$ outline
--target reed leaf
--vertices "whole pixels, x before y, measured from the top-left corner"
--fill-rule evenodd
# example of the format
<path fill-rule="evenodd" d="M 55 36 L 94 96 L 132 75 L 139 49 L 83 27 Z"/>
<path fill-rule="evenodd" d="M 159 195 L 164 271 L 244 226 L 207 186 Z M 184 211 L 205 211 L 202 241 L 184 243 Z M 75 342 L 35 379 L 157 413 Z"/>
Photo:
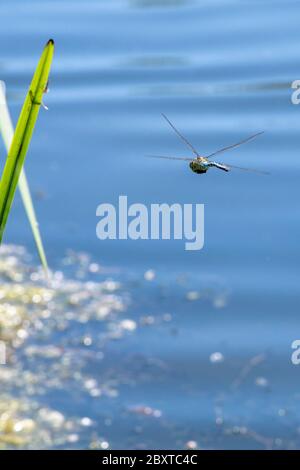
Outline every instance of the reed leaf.
<path fill-rule="evenodd" d="M 23 105 L 5 164 L 0 183 L 0 243 L 1 243 L 7 220 L 14 197 L 15 192 L 23 166 L 38 115 L 43 95 L 46 89 L 54 51 L 54 44 L 53 40 L 49 40 L 45 47 L 35 72 Z M 27 206 L 32 216 L 32 210 L 29 201 L 27 197 Z M 20 183 L 24 186 L 24 178 L 22 178 Z"/>
<path fill-rule="evenodd" d="M 44 269 L 48 274 L 48 267 L 47 260 L 40 233 L 37 219 L 31 195 L 25 172 L 24 168 L 22 168 L 19 179 L 18 185 L 24 206 L 31 228 L 41 262 Z M 14 133 L 13 126 L 7 103 L 5 91 L 5 86 L 4 82 L 0 82 L 0 129 L 7 152 L 9 152 Z"/>

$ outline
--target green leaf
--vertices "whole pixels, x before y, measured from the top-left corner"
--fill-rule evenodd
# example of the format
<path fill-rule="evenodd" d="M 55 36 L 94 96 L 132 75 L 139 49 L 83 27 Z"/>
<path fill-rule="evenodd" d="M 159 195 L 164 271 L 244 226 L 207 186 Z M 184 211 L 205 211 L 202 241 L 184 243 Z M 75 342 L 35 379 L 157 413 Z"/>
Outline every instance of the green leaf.
<path fill-rule="evenodd" d="M 35 72 L 21 111 L 13 138 L 2 175 L 0 183 L 0 242 L 1 242 L 17 185 L 31 139 L 41 104 L 43 95 L 47 87 L 48 79 L 54 51 L 54 40 L 49 40 L 43 52 Z"/>
<path fill-rule="evenodd" d="M 39 256 L 45 272 L 48 272 L 48 268 L 47 261 L 38 225 L 38 223 L 33 204 L 31 195 L 24 168 L 23 167 L 20 174 L 18 186 L 21 194 L 22 199 L 25 209 L 31 228 L 36 245 Z M 6 99 L 4 82 L 0 82 L 0 132 L 2 135 L 7 152 L 9 152 L 14 133 L 12 122 Z"/>

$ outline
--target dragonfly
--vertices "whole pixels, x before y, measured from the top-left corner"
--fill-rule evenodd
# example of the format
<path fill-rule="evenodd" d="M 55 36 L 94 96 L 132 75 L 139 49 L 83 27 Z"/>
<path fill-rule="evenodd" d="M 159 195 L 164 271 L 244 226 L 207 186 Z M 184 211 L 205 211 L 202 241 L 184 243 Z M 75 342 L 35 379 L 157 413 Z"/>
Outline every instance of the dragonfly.
<path fill-rule="evenodd" d="M 231 170 L 231 168 L 247 171 L 264 174 L 268 174 L 267 172 L 255 169 L 236 166 L 230 164 L 218 162 L 210 159 L 222 153 L 242 145 L 254 139 L 260 135 L 264 134 L 264 131 L 259 132 L 248 137 L 234 144 L 221 148 L 214 152 L 206 156 L 201 156 L 195 148 L 189 141 L 186 137 L 182 135 L 179 131 L 166 115 L 162 113 L 162 117 L 164 118 L 174 131 L 177 135 L 187 146 L 193 153 L 195 158 L 179 157 L 168 156 L 158 155 L 148 155 L 148 157 L 153 158 L 187 161 L 191 170 L 195 173 L 199 174 L 203 174 L 207 172 L 209 168 L 214 167 L 227 172 Z"/>

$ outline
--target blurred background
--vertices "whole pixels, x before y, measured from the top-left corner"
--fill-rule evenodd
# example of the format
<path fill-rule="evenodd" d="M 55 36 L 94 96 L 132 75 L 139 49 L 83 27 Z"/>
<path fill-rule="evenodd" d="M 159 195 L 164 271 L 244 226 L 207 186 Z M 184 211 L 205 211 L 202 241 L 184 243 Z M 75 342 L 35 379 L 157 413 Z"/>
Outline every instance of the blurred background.
<path fill-rule="evenodd" d="M 2 0 L 0 8 L 0 78 L 6 82 L 8 101 L 15 123 L 40 52 L 49 37 L 55 39 L 56 49 L 48 95 L 44 97 L 49 110 L 41 112 L 25 164 L 47 253 L 55 278 L 50 288 L 42 281 L 32 235 L 18 194 L 10 218 L 4 242 L 15 245 L 2 248 L 2 285 L 0 310 L 4 324 L 9 315 L 9 364 L 0 367 L 0 445 L 4 448 L 148 448 L 253 449 L 300 448 L 300 369 L 291 363 L 291 342 L 299 337 L 299 184 L 300 108 L 291 104 L 291 82 L 299 77 L 299 2 L 292 0 L 140 0 L 38 1 Z M 103 202 L 117 204 L 119 195 L 128 195 L 128 203 L 205 203 L 205 246 L 201 252 L 185 252 L 183 241 L 99 241 L 96 237 L 96 207 Z M 146 159 L 145 154 L 190 155 L 161 117 L 163 111 L 204 155 L 263 129 L 266 133 L 254 141 L 221 157 L 221 162 L 271 171 L 269 177 L 234 170 L 228 174 L 215 169 L 202 176 L 192 173 L 184 162 Z"/>

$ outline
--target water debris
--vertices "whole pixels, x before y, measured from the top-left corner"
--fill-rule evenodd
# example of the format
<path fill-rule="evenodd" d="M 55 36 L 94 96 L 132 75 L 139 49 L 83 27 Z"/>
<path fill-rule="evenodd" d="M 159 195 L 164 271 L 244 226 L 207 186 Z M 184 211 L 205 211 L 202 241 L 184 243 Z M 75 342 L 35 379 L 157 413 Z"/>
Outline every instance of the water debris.
<path fill-rule="evenodd" d="M 213 305 L 216 309 L 220 309 L 225 308 L 228 302 L 228 298 L 226 294 L 222 293 L 218 294 L 217 293 L 213 299 Z"/>
<path fill-rule="evenodd" d="M 254 368 L 255 368 L 266 360 L 266 355 L 263 353 L 257 355 L 252 357 L 245 365 L 243 365 L 242 369 L 239 374 L 237 378 L 234 380 L 233 384 L 233 388 L 238 388 L 248 376 Z"/>
<path fill-rule="evenodd" d="M 94 440 L 90 443 L 89 448 L 92 450 L 106 450 L 110 448 L 110 446 L 109 442 L 105 440 L 100 440 L 100 439 L 98 440 Z"/>
<path fill-rule="evenodd" d="M 155 271 L 152 269 L 147 270 L 144 274 L 144 279 L 147 281 L 153 281 L 155 279 L 156 275 Z"/>
<path fill-rule="evenodd" d="M 53 411 L 47 408 L 43 408 L 39 410 L 39 415 L 41 419 L 45 422 L 49 423 L 53 428 L 59 428 L 64 424 L 65 420 L 65 418 L 63 414 L 57 411 Z"/>
<path fill-rule="evenodd" d="M 155 321 L 155 320 L 154 316 L 150 315 L 146 315 L 148 316 L 142 316 L 140 319 L 140 324 L 144 326 L 149 326 L 154 325 Z"/>
<path fill-rule="evenodd" d="M 85 427 L 88 427 L 93 425 L 93 422 L 91 418 L 87 417 L 83 417 L 80 422 L 81 425 Z"/>
<path fill-rule="evenodd" d="M 223 409 L 221 406 L 215 406 L 215 410 L 214 408 L 215 414 L 215 422 L 217 426 L 222 426 L 224 424 Z"/>
<path fill-rule="evenodd" d="M 89 272 L 94 273 L 98 273 L 100 272 L 100 268 L 99 264 L 95 263 L 91 263 L 89 266 Z"/>
<path fill-rule="evenodd" d="M 135 321 L 133 320 L 127 319 L 125 319 L 120 322 L 121 329 L 122 327 L 124 330 L 133 331 L 137 328 L 137 325 Z"/>
<path fill-rule="evenodd" d="M 195 291 L 188 291 L 186 295 L 186 299 L 190 301 L 195 301 L 199 299 L 200 299 L 201 296 L 199 292 Z"/>
<path fill-rule="evenodd" d="M 168 313 L 167 313 L 162 316 L 164 317 L 162 317 L 164 322 L 168 322 L 172 321 L 172 315 Z"/>
<path fill-rule="evenodd" d="M 88 336 L 86 336 L 82 339 L 82 343 L 86 346 L 87 346 L 87 347 L 92 345 L 93 341 L 92 337 Z"/>
<path fill-rule="evenodd" d="M 210 286 L 205 287 L 200 285 L 199 288 L 193 289 L 186 292 L 185 296 L 186 300 L 191 302 L 200 300 L 202 301 L 206 301 L 210 302 L 212 306 L 216 309 L 221 309 L 226 307 L 229 301 L 229 294 L 225 288 L 221 286 L 216 287 Z"/>
<path fill-rule="evenodd" d="M 129 407 L 128 410 L 131 413 L 148 417 L 160 418 L 162 415 L 162 414 L 161 410 L 153 408 L 149 406 L 140 405 L 136 405 L 136 406 Z"/>
<path fill-rule="evenodd" d="M 255 382 L 255 384 L 259 387 L 263 388 L 267 388 L 269 385 L 269 381 L 264 377 L 256 377 Z"/>
<path fill-rule="evenodd" d="M 50 345 L 48 346 L 38 346 L 32 345 L 27 347 L 26 347 L 24 351 L 26 356 L 28 357 L 32 357 L 36 356 L 41 357 L 47 359 L 51 359 L 60 358 L 63 353 L 63 352 L 62 348 Z"/>
<path fill-rule="evenodd" d="M 191 440 L 189 441 L 185 444 L 185 447 L 190 450 L 194 450 L 198 448 L 198 444 L 195 440 Z"/>
<path fill-rule="evenodd" d="M 209 359 L 210 359 L 211 364 L 212 363 L 222 363 L 224 361 L 224 357 L 222 353 L 220 352 L 215 352 L 211 354 Z"/>
<path fill-rule="evenodd" d="M 281 408 L 281 409 L 278 410 L 278 414 L 281 418 L 282 417 L 286 416 L 287 413 L 286 409 Z"/>

